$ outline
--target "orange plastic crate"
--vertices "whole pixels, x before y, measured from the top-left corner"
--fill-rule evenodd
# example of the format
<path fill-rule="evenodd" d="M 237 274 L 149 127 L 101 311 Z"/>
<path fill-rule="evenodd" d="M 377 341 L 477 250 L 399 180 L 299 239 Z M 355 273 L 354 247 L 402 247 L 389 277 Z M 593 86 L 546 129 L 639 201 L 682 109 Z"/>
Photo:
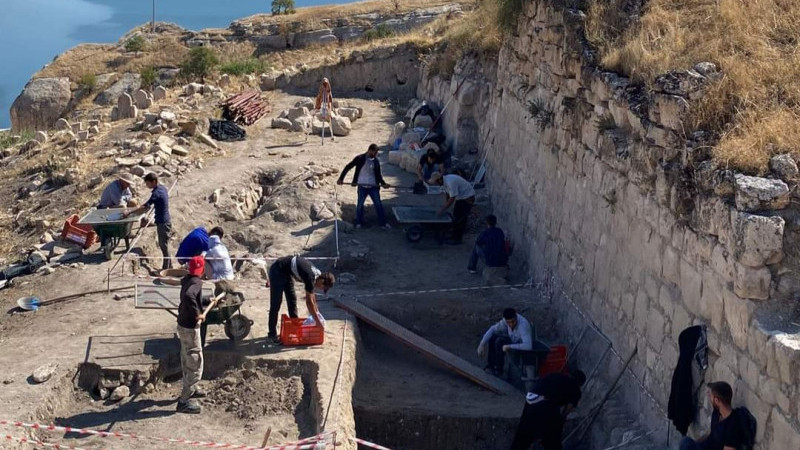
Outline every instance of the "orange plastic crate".
<path fill-rule="evenodd" d="M 78 215 L 74 214 L 65 220 L 65 222 L 61 234 L 62 239 L 80 244 L 85 249 L 87 249 L 95 243 L 97 236 L 91 225 L 79 225 L 77 224 L 80 219 Z"/>
<path fill-rule="evenodd" d="M 566 371 L 567 355 L 567 347 L 563 345 L 558 345 L 550 347 L 550 351 L 539 369 L 539 376 L 541 377 L 553 373 L 562 373 Z"/>
<path fill-rule="evenodd" d="M 314 325 L 303 325 L 305 318 L 290 318 L 287 314 L 282 315 L 280 337 L 282 345 L 289 346 L 314 345 L 320 345 L 324 343 L 324 330 Z"/>

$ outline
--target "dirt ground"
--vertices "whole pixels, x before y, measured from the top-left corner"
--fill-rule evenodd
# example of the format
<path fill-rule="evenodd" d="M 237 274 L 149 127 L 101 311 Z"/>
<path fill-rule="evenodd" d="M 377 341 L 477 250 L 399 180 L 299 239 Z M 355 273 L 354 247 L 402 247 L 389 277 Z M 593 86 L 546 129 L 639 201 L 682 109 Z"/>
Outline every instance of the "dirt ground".
<path fill-rule="evenodd" d="M 341 353 L 345 355 L 344 385 L 352 387 L 356 363 L 352 320 L 323 297 L 319 305 L 328 322 L 325 345 L 311 348 L 291 348 L 266 345 L 268 295 L 258 270 L 243 265 L 239 287 L 248 298 L 241 311 L 255 322 L 246 342 L 234 349 L 227 341 L 221 326 L 210 326 L 206 353 L 231 353 L 276 360 L 308 360 L 317 365 L 314 426 L 291 423 L 294 417 L 283 410 L 267 407 L 257 412 L 210 397 L 200 420 L 173 414 L 180 382 L 166 383 L 151 394 L 131 397 L 109 406 L 73 389 L 72 382 L 79 362 L 101 362 L 104 367 L 146 369 L 175 348 L 175 318 L 163 311 L 134 309 L 131 296 L 92 295 L 26 313 L 14 313 L 15 299 L 29 294 L 44 298 L 107 287 L 104 279 L 113 264 L 92 253 L 74 267 L 62 266 L 50 275 L 30 275 L 2 293 L 1 305 L 6 312 L 0 319 L 0 383 L 0 418 L 50 422 L 147 435 L 258 444 L 266 425 L 275 423 L 272 444 L 335 426 L 352 427 L 351 392 L 332 395 Z M 349 136 L 320 144 L 319 136 L 305 141 L 303 134 L 268 129 L 268 117 L 249 129 L 247 141 L 223 145 L 225 156 L 206 160 L 204 165 L 180 179 L 171 195 L 171 214 L 177 238 L 172 244 L 173 252 L 181 237 L 197 226 L 222 225 L 226 231 L 225 241 L 233 256 L 258 254 L 267 258 L 299 253 L 314 256 L 337 256 L 333 221 L 312 222 L 309 216 L 310 205 L 319 201 L 334 209 L 337 197 L 345 220 L 354 218 L 355 188 L 335 185 L 336 173 L 318 177 L 318 188 L 309 188 L 298 176 L 313 167 L 341 168 L 373 142 L 384 144 L 398 115 L 385 102 L 350 99 L 365 111 Z M 387 231 L 377 228 L 373 208 L 367 204 L 367 218 L 374 225 L 357 231 L 343 225 L 338 241 L 340 259 L 334 269 L 332 261 L 316 261 L 320 269 L 354 274 L 356 282 L 341 283 L 328 294 L 334 296 L 445 287 L 478 286 L 482 280 L 466 271 L 469 244 L 441 247 L 428 237 L 414 246 L 406 242 L 401 225 Z M 434 403 L 437 410 L 480 412 L 479 407 L 517 412 L 521 399 L 501 399 L 424 360 L 370 329 L 363 334 L 367 356 L 357 377 L 382 383 L 386 391 L 406 389 L 415 396 L 397 395 L 411 406 L 427 392 L 441 392 Z M 208 201 L 216 189 L 223 188 L 222 198 L 257 187 L 262 173 L 278 170 L 284 174 L 270 198 L 279 205 L 274 211 L 235 221 L 222 220 L 224 205 L 216 207 Z M 443 201 L 442 196 L 418 196 L 398 188 L 381 192 L 388 215 L 394 205 L 436 205 Z M 112 274 L 110 288 L 152 281 L 148 273 L 127 260 L 124 267 L 117 266 Z M 386 149 L 380 155 L 386 180 L 395 187 L 411 187 L 415 177 L 387 163 Z M 441 345 L 464 355 L 474 351 L 475 337 L 456 332 Z M 59 364 L 54 377 L 44 384 L 35 384 L 28 380 L 35 368 L 47 363 Z M 146 230 L 134 253 L 158 256 L 154 230 Z M 291 106 L 299 97 L 278 93 L 272 97 L 277 109 Z M 466 301 L 450 300 L 454 321 L 468 303 L 480 301 L 481 296 Z M 291 397 L 297 384 L 289 377 L 287 383 L 274 385 Z M 425 295 L 396 299 L 409 305 L 427 302 Z M 127 441 L 119 441 L 117 448 L 146 448 Z M 489 204 L 478 204 L 474 215 L 489 213 Z M 386 395 L 377 391 L 365 394 L 385 400 Z M 223 381 L 211 380 L 206 387 L 215 388 Z M 260 387 L 246 382 L 259 395 Z M 72 445 L 86 445 L 78 438 Z M 302 299 L 299 312 L 306 314 Z"/>

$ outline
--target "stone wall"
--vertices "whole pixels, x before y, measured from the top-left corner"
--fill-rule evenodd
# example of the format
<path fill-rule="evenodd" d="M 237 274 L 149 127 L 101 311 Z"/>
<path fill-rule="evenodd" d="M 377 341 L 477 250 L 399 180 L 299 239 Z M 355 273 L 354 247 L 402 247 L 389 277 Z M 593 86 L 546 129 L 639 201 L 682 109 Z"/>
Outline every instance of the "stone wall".
<path fill-rule="evenodd" d="M 329 78 L 332 84 L 334 97 L 391 98 L 406 100 L 414 97 L 421 76 L 419 52 L 413 45 L 379 47 L 363 52 L 355 52 L 346 59 L 342 59 L 338 64 L 300 71 L 294 69 L 267 75 L 273 78 L 272 86 L 292 92 L 297 91 L 309 96 L 309 91 L 315 93 L 319 87 L 323 77 Z"/>
<path fill-rule="evenodd" d="M 708 325 L 710 361 L 704 381 L 725 380 L 735 388 L 734 405 L 746 405 L 759 421 L 756 449 L 800 449 L 798 386 L 800 382 L 800 337 L 790 319 L 798 289 L 796 236 L 797 209 L 788 205 L 798 175 L 791 157 L 774 160 L 771 178 L 746 177 L 713 166 L 700 133 L 684 137 L 682 123 L 691 100 L 702 94 L 705 85 L 717 75 L 712 65 L 700 64 L 693 69 L 659 76 L 654 92 L 644 92 L 622 77 L 594 68 L 593 53 L 581 42 L 583 13 L 565 10 L 545 0 L 531 0 L 520 18 L 516 35 L 506 41 L 495 64 L 460 63 L 451 81 L 424 76 L 417 95 L 443 106 L 462 78 L 467 78 L 443 125 L 458 154 L 474 149 L 464 136 L 483 136 L 492 129 L 488 158 L 488 183 L 496 214 L 534 277 L 556 291 L 554 302 L 563 312 L 562 327 L 575 338 L 581 329 L 570 299 L 610 338 L 616 351 L 625 356 L 638 349 L 631 368 L 647 390 L 643 393 L 632 378 L 623 383 L 622 393 L 630 407 L 652 429 L 663 429 L 672 373 L 678 358 L 677 335 L 695 323 Z M 708 426 L 710 407 L 702 390 L 701 407 L 690 433 L 696 435 Z M 478 131 L 463 130 L 462 124 L 474 124 Z M 672 430 L 672 447 L 678 432 Z"/>

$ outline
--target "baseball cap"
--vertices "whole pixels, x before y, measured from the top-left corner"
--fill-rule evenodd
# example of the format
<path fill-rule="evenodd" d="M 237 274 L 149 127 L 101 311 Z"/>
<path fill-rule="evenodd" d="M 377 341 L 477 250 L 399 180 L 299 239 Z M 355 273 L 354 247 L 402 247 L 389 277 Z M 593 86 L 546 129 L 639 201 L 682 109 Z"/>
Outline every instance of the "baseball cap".
<path fill-rule="evenodd" d="M 190 259 L 188 265 L 189 274 L 191 275 L 200 276 L 204 273 L 205 261 L 203 256 L 195 256 Z"/>

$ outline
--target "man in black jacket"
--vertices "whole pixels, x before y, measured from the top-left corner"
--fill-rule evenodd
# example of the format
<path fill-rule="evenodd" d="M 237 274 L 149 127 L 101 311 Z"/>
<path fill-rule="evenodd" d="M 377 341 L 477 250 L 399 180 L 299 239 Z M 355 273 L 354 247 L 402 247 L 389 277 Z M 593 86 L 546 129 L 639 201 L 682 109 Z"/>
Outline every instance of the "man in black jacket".
<path fill-rule="evenodd" d="M 200 328 L 200 324 L 204 321 L 202 302 L 202 277 L 206 263 L 201 255 L 190 258 L 188 265 L 189 273 L 181 281 L 181 288 L 177 331 L 181 345 L 181 363 L 183 375 L 183 388 L 177 404 L 177 412 L 196 414 L 201 413 L 201 406 L 193 399 L 206 396 L 204 392 L 198 386 L 203 370 L 203 359 Z"/>
<path fill-rule="evenodd" d="M 355 167 L 354 177 L 350 185 L 358 187 L 355 226 L 360 229 L 364 222 L 364 203 L 367 196 L 370 197 L 375 207 L 380 226 L 387 230 L 391 228 L 386 219 L 382 203 L 380 197 L 380 187 L 387 188 L 391 186 L 383 180 L 381 173 L 380 164 L 376 156 L 379 149 L 376 144 L 371 144 L 365 154 L 358 155 L 349 163 L 344 168 L 336 184 L 343 185 L 346 174 Z"/>
<path fill-rule="evenodd" d="M 526 403 L 510 450 L 527 450 L 536 441 L 541 439 L 542 447 L 546 450 L 562 450 L 562 433 L 566 417 L 577 405 L 581 397 L 581 389 L 586 379 L 585 374 L 579 369 L 567 375 L 560 373 L 552 373 L 538 380 L 531 392 L 526 394 Z"/>

